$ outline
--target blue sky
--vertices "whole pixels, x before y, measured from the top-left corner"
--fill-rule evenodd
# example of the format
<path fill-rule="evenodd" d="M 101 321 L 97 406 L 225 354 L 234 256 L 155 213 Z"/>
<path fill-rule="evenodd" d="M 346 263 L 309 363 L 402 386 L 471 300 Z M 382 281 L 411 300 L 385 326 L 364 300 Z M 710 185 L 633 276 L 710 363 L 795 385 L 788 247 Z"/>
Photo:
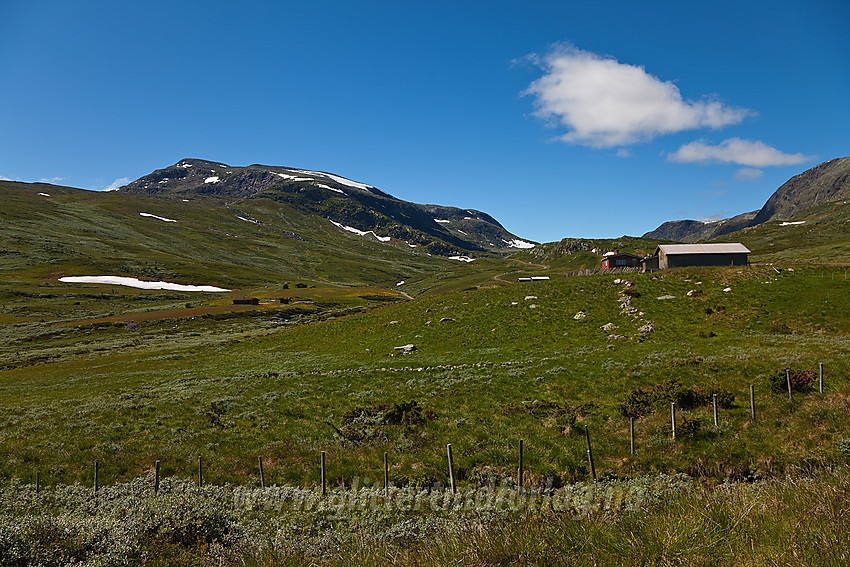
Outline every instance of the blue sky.
<path fill-rule="evenodd" d="M 843 0 L 699 2 L 567 1 L 548 2 L 452 1 L 156 2 L 0 0 L 0 177 L 103 190 L 190 156 L 236 165 L 259 163 L 327 171 L 373 185 L 406 200 L 484 210 L 519 236 L 538 241 L 642 234 L 667 220 L 721 218 L 756 209 L 787 179 L 825 160 L 850 155 L 850 2 Z"/>

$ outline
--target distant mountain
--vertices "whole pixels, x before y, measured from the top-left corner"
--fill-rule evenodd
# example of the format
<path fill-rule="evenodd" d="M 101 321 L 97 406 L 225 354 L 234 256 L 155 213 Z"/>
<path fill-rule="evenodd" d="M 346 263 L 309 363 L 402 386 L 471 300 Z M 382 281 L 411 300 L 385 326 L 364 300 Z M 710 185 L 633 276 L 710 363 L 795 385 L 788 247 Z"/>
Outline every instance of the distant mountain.
<path fill-rule="evenodd" d="M 224 198 L 229 207 L 237 207 L 246 200 L 267 199 L 287 204 L 327 219 L 342 230 L 368 235 L 378 240 L 396 239 L 412 246 L 422 246 L 429 252 L 445 256 L 475 252 L 505 253 L 534 246 L 509 232 L 491 216 L 476 210 L 436 205 L 424 205 L 404 201 L 374 187 L 330 173 L 277 166 L 253 165 L 238 167 L 200 159 L 184 159 L 171 166 L 155 171 L 119 189 L 121 192 L 162 197 L 184 197 L 188 195 L 203 195 Z"/>
<path fill-rule="evenodd" d="M 756 226 L 770 220 L 790 220 L 801 213 L 836 200 L 850 199 L 850 156 L 825 162 L 794 177 L 777 189 L 760 210 L 717 221 L 705 222 L 692 220 L 670 221 L 664 223 L 654 230 L 644 234 L 645 238 L 663 239 L 689 243 L 708 240 L 749 227 Z"/>
<path fill-rule="evenodd" d="M 690 243 L 712 239 L 750 226 L 758 211 L 741 214 L 733 218 L 713 221 L 682 220 L 665 222 L 653 231 L 647 233 L 642 237 L 663 240 L 670 240 L 679 242 Z"/>

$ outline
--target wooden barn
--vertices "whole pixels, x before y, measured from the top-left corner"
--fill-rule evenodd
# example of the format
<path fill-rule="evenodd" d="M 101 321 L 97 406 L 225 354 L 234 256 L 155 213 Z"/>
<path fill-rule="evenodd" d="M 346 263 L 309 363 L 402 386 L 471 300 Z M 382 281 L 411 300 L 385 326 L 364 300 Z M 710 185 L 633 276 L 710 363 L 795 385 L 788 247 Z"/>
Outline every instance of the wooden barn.
<path fill-rule="evenodd" d="M 654 255 L 644 260 L 644 271 L 651 271 L 670 268 L 690 266 L 714 266 L 747 265 L 750 250 L 740 243 L 715 243 L 711 244 L 684 244 L 658 245 Z"/>
<path fill-rule="evenodd" d="M 619 268 L 636 268 L 641 266 L 642 257 L 633 254 L 623 253 L 614 253 L 616 254 L 607 255 L 602 261 L 602 270 L 609 270 Z"/>

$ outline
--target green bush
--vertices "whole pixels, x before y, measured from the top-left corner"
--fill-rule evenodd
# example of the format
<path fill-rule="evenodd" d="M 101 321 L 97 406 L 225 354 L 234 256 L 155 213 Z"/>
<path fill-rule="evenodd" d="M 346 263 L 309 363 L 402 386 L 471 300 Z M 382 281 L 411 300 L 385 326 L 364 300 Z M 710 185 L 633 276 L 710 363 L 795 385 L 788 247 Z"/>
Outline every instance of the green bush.
<path fill-rule="evenodd" d="M 656 398 L 654 392 L 638 388 L 627 393 L 623 402 L 620 403 L 620 412 L 625 417 L 639 418 L 649 413 L 651 410 Z"/>
<path fill-rule="evenodd" d="M 359 445 L 386 441 L 389 426 L 398 426 L 403 434 L 409 434 L 415 431 L 423 424 L 436 418 L 436 414 L 430 410 L 423 410 L 421 403 L 415 400 L 405 402 L 395 403 L 387 403 L 364 407 L 358 406 L 344 413 L 339 427 L 333 426 L 338 435 L 351 444 Z"/>
<path fill-rule="evenodd" d="M 677 435 L 691 438 L 695 437 L 702 431 L 704 423 L 700 417 L 682 415 L 677 426 Z"/>
<path fill-rule="evenodd" d="M 727 409 L 732 407 L 735 399 L 734 395 L 731 391 L 719 388 L 709 389 L 702 386 L 683 386 L 678 378 L 673 378 L 647 389 L 639 388 L 627 393 L 619 406 L 621 414 L 625 417 L 641 417 L 656 409 L 662 404 L 676 403 L 679 408 L 687 410 L 711 403 L 713 395 L 717 395 L 718 406 Z"/>
<path fill-rule="evenodd" d="M 804 371 L 789 370 L 790 377 L 791 389 L 794 392 L 806 392 L 812 390 L 812 384 L 816 375 L 814 369 L 802 370 Z M 784 393 L 788 391 L 788 378 L 785 370 L 774 373 L 768 377 L 771 391 L 775 393 Z"/>

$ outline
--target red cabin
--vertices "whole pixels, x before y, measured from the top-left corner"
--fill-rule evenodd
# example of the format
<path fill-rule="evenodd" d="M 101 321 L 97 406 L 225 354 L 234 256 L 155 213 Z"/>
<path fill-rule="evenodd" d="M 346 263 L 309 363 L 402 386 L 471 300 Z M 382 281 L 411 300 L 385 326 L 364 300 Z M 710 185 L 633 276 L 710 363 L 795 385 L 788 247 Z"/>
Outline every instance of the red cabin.
<path fill-rule="evenodd" d="M 635 268 L 640 267 L 642 258 L 633 254 L 623 253 L 607 255 L 602 261 L 602 269 L 607 270 L 621 268 Z"/>

